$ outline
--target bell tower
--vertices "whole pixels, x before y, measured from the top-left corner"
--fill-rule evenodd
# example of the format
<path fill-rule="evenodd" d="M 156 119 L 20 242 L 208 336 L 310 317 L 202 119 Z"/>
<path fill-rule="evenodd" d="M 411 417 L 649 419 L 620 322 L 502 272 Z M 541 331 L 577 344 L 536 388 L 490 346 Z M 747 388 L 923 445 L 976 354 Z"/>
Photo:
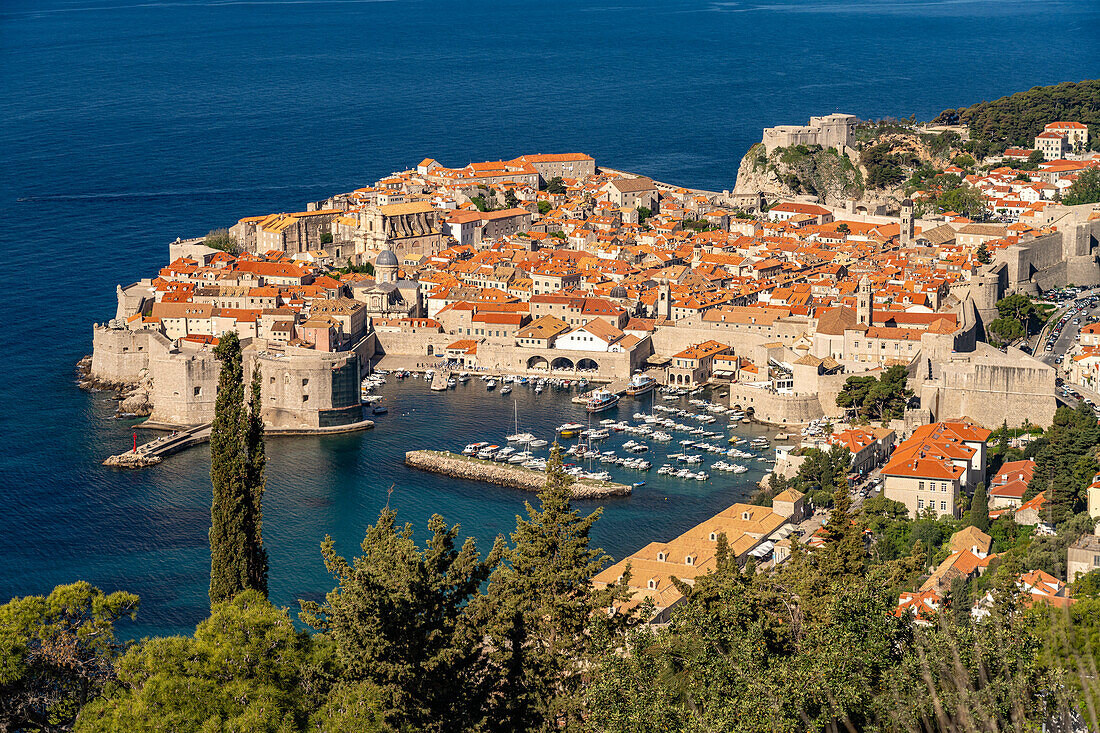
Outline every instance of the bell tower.
<path fill-rule="evenodd" d="M 857 307 L 857 322 L 859 325 L 872 326 L 872 321 L 873 297 L 869 277 L 865 275 L 861 280 L 859 284 Z"/>

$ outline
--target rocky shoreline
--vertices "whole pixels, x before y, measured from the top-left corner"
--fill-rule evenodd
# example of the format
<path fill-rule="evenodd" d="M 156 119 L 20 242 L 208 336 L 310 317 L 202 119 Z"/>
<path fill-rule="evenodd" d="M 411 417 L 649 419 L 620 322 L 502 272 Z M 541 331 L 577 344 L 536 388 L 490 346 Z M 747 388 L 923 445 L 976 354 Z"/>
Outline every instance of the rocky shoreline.
<path fill-rule="evenodd" d="M 418 469 L 462 479 L 481 481 L 507 487 L 536 492 L 541 489 L 545 481 L 545 473 L 508 464 L 501 464 L 446 452 L 420 450 L 406 452 L 405 464 Z M 609 482 L 582 480 L 573 482 L 571 489 L 574 499 L 601 499 L 611 497 L 629 496 L 632 490 L 631 486 Z"/>
<path fill-rule="evenodd" d="M 114 392 L 114 397 L 119 403 L 117 411 L 120 415 L 135 417 L 143 417 L 151 414 L 153 406 L 149 397 L 151 386 L 147 379 L 134 382 L 116 382 L 99 379 L 91 374 L 92 356 L 86 355 L 76 364 L 77 380 L 78 387 L 86 391 L 101 392 Z"/>
<path fill-rule="evenodd" d="M 112 456 L 103 461 L 102 465 L 109 467 L 137 469 L 152 466 L 159 464 L 163 459 L 159 456 L 153 456 L 145 455 L 141 453 L 128 452 L 121 454 Z"/>

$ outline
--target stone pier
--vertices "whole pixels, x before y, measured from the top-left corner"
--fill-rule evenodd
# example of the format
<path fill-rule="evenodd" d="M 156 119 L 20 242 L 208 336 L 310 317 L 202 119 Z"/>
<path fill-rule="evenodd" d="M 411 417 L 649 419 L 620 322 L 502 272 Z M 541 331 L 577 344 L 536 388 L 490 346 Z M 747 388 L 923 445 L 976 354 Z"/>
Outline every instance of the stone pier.
<path fill-rule="evenodd" d="M 420 450 L 406 452 L 405 463 L 414 468 L 457 478 L 485 482 L 507 487 L 537 492 L 545 483 L 545 473 L 509 464 L 477 459 L 449 452 Z M 632 490 L 631 486 L 609 482 L 581 479 L 575 481 L 571 487 L 573 499 L 601 499 L 609 497 L 628 496 Z"/>

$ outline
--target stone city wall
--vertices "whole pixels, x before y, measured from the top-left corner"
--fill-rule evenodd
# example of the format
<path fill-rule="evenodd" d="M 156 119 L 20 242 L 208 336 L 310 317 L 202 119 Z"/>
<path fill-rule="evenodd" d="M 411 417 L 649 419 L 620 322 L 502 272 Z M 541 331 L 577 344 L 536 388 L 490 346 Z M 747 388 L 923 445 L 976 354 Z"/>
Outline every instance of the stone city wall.
<path fill-rule="evenodd" d="M 747 411 L 752 410 L 752 419 L 758 422 L 776 425 L 803 425 L 825 416 L 818 395 L 796 394 L 784 394 L 744 384 L 732 383 L 730 387 L 730 405 Z"/>

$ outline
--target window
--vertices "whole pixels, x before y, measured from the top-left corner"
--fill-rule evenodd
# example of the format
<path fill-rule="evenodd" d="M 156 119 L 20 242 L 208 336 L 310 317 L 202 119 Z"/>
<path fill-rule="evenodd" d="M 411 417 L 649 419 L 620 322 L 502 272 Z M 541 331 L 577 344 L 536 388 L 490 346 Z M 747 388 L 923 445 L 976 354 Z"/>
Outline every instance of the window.
<path fill-rule="evenodd" d="M 940 509 L 941 511 L 945 511 L 947 510 L 947 506 L 946 502 L 942 501 L 940 503 Z"/>
<path fill-rule="evenodd" d="M 923 481 L 919 481 L 918 484 L 918 490 L 924 490 L 925 486 L 925 482 Z"/>
<path fill-rule="evenodd" d="M 663 552 L 659 552 L 657 555 L 657 560 L 663 562 L 666 560 L 666 554 Z"/>
<path fill-rule="evenodd" d="M 304 387 L 308 386 L 309 382 L 309 379 L 307 378 L 303 378 L 302 381 L 302 386 Z"/>
<path fill-rule="evenodd" d="M 1095 567 L 1100 567 L 1100 555 L 1094 555 L 1093 559 L 1093 563 Z"/>
<path fill-rule="evenodd" d="M 195 388 L 194 386 L 194 396 L 199 397 L 197 396 L 201 396 L 202 392 L 202 388 L 200 386 L 196 386 Z"/>
<path fill-rule="evenodd" d="M 923 509 L 924 507 L 924 500 L 922 499 L 918 499 L 918 509 Z"/>
<path fill-rule="evenodd" d="M 690 555 L 689 555 L 685 557 L 685 564 L 691 566 L 693 566 L 694 562 L 694 557 Z"/>
<path fill-rule="evenodd" d="M 304 394 L 303 396 L 302 394 L 302 401 L 303 403 L 308 402 L 309 398 L 309 395 Z"/>
<path fill-rule="evenodd" d="M 941 484 L 941 491 L 947 492 L 948 488 L 948 484 L 945 482 Z"/>

